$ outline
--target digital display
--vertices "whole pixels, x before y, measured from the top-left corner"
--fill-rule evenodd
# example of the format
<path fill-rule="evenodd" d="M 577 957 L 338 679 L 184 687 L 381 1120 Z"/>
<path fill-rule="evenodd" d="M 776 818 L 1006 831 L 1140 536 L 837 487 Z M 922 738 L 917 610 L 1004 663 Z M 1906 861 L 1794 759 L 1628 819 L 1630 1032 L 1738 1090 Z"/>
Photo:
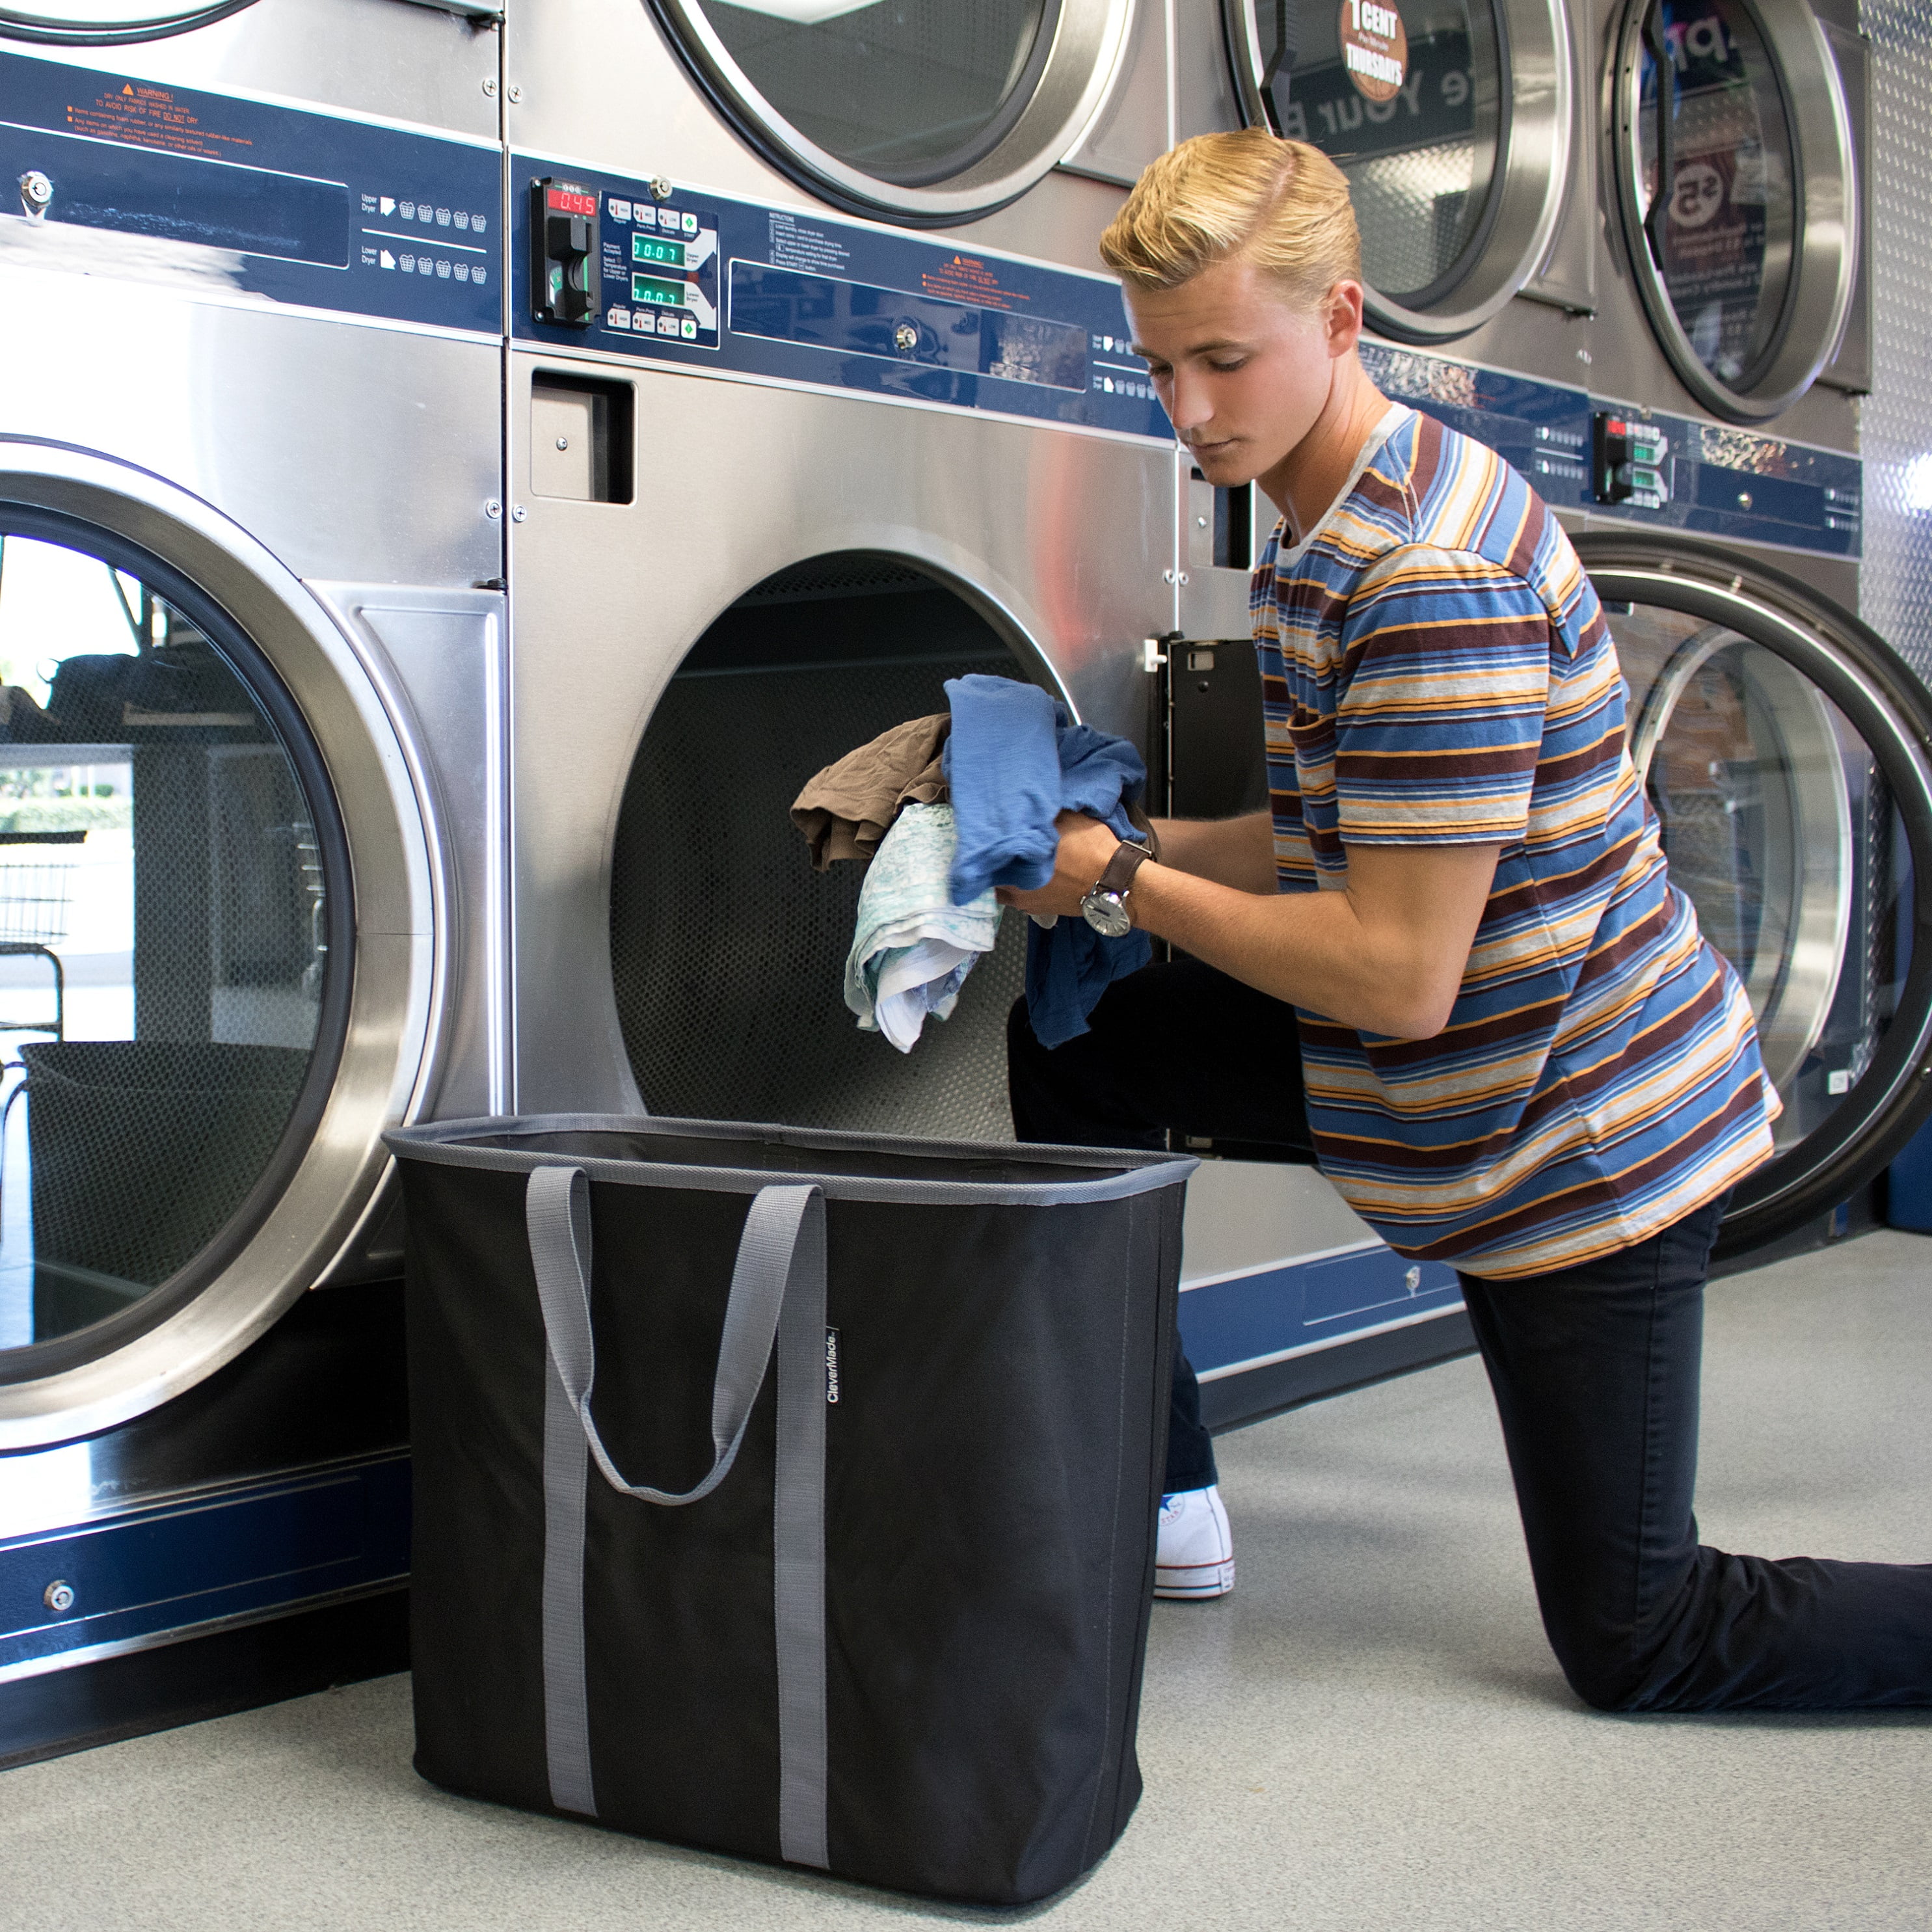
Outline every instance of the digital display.
<path fill-rule="evenodd" d="M 598 212 L 598 200 L 596 195 L 553 186 L 546 190 L 547 207 L 552 212 L 581 217 L 595 217 Z"/>
<path fill-rule="evenodd" d="M 685 284 L 634 273 L 632 280 L 633 302 L 682 308 L 685 305 Z"/>
<path fill-rule="evenodd" d="M 633 262 L 666 266 L 682 268 L 686 265 L 686 249 L 683 242 L 634 233 L 631 243 Z"/>

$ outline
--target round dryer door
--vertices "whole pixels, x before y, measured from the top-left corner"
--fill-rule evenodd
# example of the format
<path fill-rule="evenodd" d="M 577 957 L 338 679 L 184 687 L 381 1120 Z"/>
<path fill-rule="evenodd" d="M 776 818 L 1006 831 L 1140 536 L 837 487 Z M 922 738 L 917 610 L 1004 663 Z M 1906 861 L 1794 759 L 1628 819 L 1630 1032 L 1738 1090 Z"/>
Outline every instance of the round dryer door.
<path fill-rule="evenodd" d="M 1645 306 L 1670 361 L 1692 394 L 1714 412 L 1740 423 L 1761 420 L 1783 411 L 1808 388 L 1837 347 L 1854 290 L 1858 189 L 1847 108 L 1835 61 L 1807 0 L 1636 0 L 1624 21 L 1616 79 L 1616 176 L 1626 238 Z"/>
<path fill-rule="evenodd" d="M 946 0 L 946 4 L 892 5 L 874 0 L 652 0 L 698 80 L 754 148 L 814 194 L 853 211 L 917 225 L 957 224 L 996 209 L 1023 194 L 1072 147 L 1111 85 L 1123 50 L 1132 0 Z"/>
<path fill-rule="evenodd" d="M 1546 0 L 1340 0 L 1340 6 L 1290 4 L 1290 0 L 1224 0 L 1224 16 L 1235 74 L 1250 122 L 1321 148 L 1348 176 L 1361 237 L 1370 321 L 1382 333 L 1415 343 L 1448 339 L 1469 332 L 1498 313 L 1543 262 L 1555 232 L 1568 172 L 1571 124 L 1571 78 L 1568 37 L 1559 6 Z"/>
<path fill-rule="evenodd" d="M 426 978 L 409 938 L 358 940 L 358 896 L 420 901 L 422 825 L 375 774 L 398 754 L 352 656 L 303 591 L 202 507 L 118 466 L 0 444 L 0 1447 L 66 1438 L 105 1426 L 178 1391 L 231 1358 L 320 1276 L 342 1250 L 383 1172 L 380 1129 L 406 1106 L 424 1054 Z"/>
<path fill-rule="evenodd" d="M 1630 691 L 1630 751 L 1658 820 L 1672 881 L 1694 903 L 1702 932 L 1738 973 L 1752 1004 L 1766 1070 L 1783 1103 L 1774 1158 L 1737 1189 L 1720 1238 L 1720 1252 L 1741 1252 L 1778 1238 L 1841 1203 L 1886 1166 L 1932 1106 L 1932 892 L 1914 886 L 1932 878 L 1932 778 L 1922 748 L 1932 740 L 1932 696 L 1875 634 L 1792 579 L 1711 547 L 1593 532 L 1576 542 L 1606 608 Z"/>

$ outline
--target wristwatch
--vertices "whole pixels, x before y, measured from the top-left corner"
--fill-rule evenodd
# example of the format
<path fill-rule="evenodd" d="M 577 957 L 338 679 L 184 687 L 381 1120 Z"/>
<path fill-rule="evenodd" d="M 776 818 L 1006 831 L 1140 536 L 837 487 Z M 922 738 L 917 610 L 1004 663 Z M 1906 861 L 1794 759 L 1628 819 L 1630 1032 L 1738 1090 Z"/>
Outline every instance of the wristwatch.
<path fill-rule="evenodd" d="M 1133 928 L 1125 902 L 1138 866 L 1155 856 L 1148 846 L 1124 841 L 1118 845 L 1102 875 L 1081 901 L 1081 910 L 1088 925 L 1107 939 L 1122 938 Z"/>

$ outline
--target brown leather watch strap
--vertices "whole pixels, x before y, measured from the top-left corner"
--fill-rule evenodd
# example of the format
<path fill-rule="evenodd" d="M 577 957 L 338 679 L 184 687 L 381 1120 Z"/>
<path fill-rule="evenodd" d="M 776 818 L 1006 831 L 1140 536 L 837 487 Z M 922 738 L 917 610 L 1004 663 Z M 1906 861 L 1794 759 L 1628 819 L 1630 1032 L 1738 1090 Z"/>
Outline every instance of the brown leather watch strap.
<path fill-rule="evenodd" d="M 1145 846 L 1124 841 L 1118 845 L 1093 890 L 1112 894 L 1124 900 L 1140 866 L 1154 857 L 1152 851 Z"/>

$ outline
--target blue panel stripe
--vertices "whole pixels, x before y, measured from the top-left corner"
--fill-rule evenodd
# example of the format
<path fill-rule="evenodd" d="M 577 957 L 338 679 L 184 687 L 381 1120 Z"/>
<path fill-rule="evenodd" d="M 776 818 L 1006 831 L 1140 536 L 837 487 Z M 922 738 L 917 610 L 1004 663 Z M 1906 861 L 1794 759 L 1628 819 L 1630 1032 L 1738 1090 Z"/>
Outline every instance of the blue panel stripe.
<path fill-rule="evenodd" d="M 1451 1310 L 1461 1301 L 1460 1285 L 1453 1269 L 1441 1263 L 1408 1262 L 1386 1246 L 1380 1245 L 1322 1259 L 1293 1262 L 1185 1290 L 1180 1300 L 1180 1328 L 1185 1352 L 1198 1374 L 1327 1343 L 1407 1317 Z"/>

